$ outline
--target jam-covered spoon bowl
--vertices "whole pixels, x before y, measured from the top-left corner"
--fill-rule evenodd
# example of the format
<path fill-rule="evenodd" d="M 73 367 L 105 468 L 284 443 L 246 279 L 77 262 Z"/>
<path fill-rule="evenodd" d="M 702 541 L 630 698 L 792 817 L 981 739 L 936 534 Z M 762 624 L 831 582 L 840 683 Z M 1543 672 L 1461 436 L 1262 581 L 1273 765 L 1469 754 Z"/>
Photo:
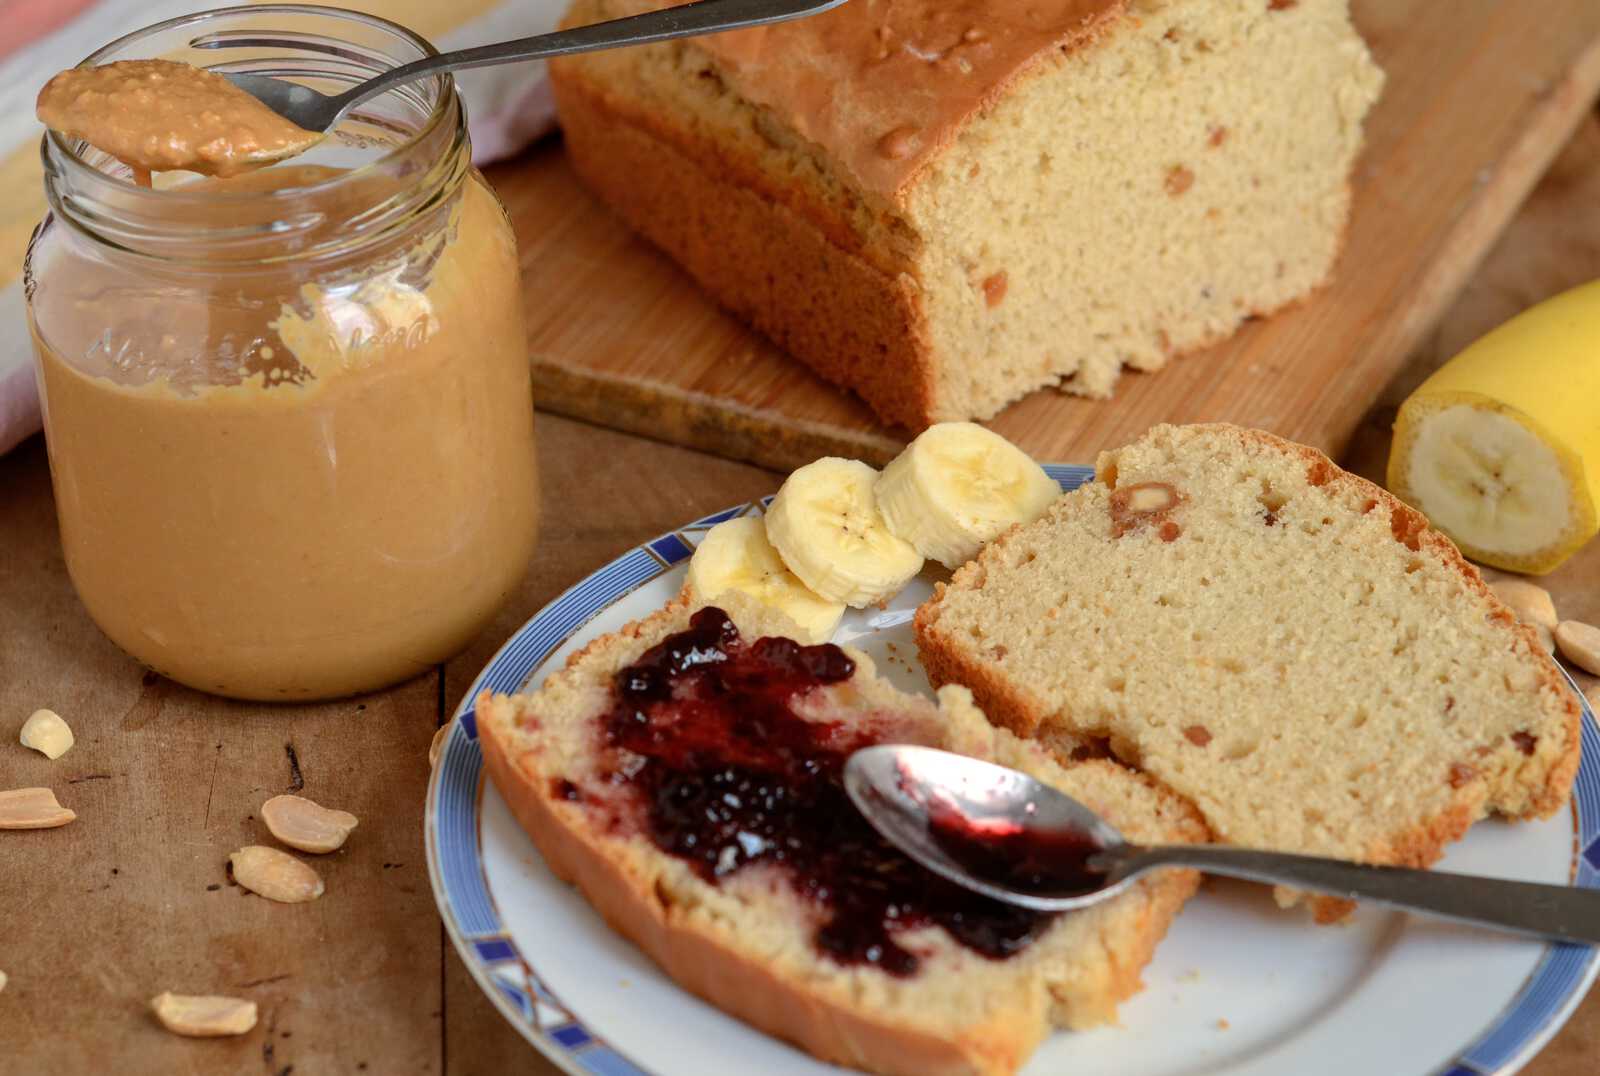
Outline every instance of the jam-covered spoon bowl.
<path fill-rule="evenodd" d="M 1062 792 L 1019 771 L 933 748 L 890 744 L 855 751 L 845 766 L 844 783 L 851 800 L 878 832 L 921 865 L 962 886 L 1004 902 L 1041 911 L 1071 911 L 1110 898 L 1150 869 L 1177 867 L 1385 905 L 1502 931 L 1558 941 L 1600 944 L 1600 891 L 1214 845 L 1143 846 L 1130 843 L 1094 811 Z"/>

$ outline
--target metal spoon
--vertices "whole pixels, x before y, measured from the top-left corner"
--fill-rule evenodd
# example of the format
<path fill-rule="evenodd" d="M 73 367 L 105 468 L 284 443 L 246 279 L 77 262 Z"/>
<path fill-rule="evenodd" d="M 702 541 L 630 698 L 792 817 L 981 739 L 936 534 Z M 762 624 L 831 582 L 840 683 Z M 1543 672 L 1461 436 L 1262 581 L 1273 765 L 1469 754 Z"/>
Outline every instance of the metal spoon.
<path fill-rule="evenodd" d="M 1517 934 L 1591 944 L 1600 943 L 1600 891 L 1384 866 L 1373 866 L 1332 859 L 1219 846 L 1140 847 L 1126 842 L 1114 828 L 1078 801 L 1018 771 L 943 751 L 910 745 L 880 745 L 858 751 L 847 761 L 843 783 L 856 806 L 882 835 L 922 865 L 967 888 L 1005 902 L 1045 912 L 1079 909 L 1120 892 L 1142 873 L 1161 867 L 1190 867 L 1211 873 L 1379 903 Z"/>
<path fill-rule="evenodd" d="M 816 14 L 837 6 L 845 0 L 699 0 L 693 3 L 541 35 L 445 53 L 408 63 L 368 80 L 337 96 L 328 96 L 301 85 L 262 75 L 218 72 L 303 130 L 326 133 L 352 107 L 396 85 L 450 71 L 622 47 L 781 22 Z M 253 48 L 305 48 L 307 42 L 291 32 L 278 34 L 268 31 L 243 30 L 218 32 L 193 39 L 189 46 L 199 49 Z"/>

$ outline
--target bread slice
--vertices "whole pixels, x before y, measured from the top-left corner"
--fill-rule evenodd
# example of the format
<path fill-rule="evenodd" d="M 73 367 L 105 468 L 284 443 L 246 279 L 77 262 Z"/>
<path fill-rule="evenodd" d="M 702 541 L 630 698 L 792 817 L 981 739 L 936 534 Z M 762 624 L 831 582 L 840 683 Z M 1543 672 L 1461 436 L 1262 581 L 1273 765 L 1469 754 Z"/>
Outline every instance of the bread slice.
<path fill-rule="evenodd" d="M 644 832 L 646 808 L 617 777 L 601 717 L 612 704 L 618 672 L 690 621 L 689 599 L 682 595 L 665 609 L 587 646 L 530 695 L 479 697 L 475 711 L 489 775 L 554 872 L 578 887 L 611 927 L 632 940 L 682 986 L 754 1026 L 830 1061 L 874 1072 L 920 1076 L 1013 1073 L 1052 1027 L 1082 1028 L 1114 1020 L 1117 1003 L 1138 990 L 1140 971 L 1198 880 L 1191 871 L 1164 871 L 1091 910 L 1055 918 L 1020 953 L 993 960 L 955 943 L 942 927 L 926 926 L 892 935 L 919 962 L 915 973 L 899 977 L 868 963 L 842 964 L 820 953 L 814 941 L 823 910 L 799 891 L 784 867 L 757 860 L 709 882 L 687 859 L 665 852 Z M 847 680 L 811 690 L 792 705 L 806 721 L 836 722 L 852 736 L 939 745 L 1027 770 L 1090 804 L 1135 840 L 1205 840 L 1206 832 L 1191 808 L 1145 779 L 1105 759 L 1063 768 L 1036 745 L 989 725 L 960 687 L 942 691 L 939 704 L 899 692 L 877 676 L 867 656 L 850 651 L 856 669 Z M 729 595 L 729 614 L 747 639 L 784 630 L 772 616 Z"/>
<path fill-rule="evenodd" d="M 1150 371 L 1306 294 L 1329 278 L 1342 242 L 1364 118 L 1384 80 L 1351 23 L 1348 0 L 979 0 L 853 0 L 831 12 L 781 25 L 552 60 L 551 75 L 567 147 L 579 176 L 627 222 L 681 264 L 711 296 L 827 378 L 860 394 L 885 422 L 920 428 L 937 421 L 989 417 L 1010 401 L 1047 384 L 1092 397 L 1109 397 L 1124 365 Z M 574 0 L 567 26 L 665 7 L 672 0 Z"/>
<path fill-rule="evenodd" d="M 1040 520 L 997 539 L 917 611 L 915 626 L 921 658 L 935 684 L 965 684 L 988 715 L 1017 732 L 1074 746 L 1097 742 L 1196 805 L 1220 842 L 1415 867 L 1430 864 L 1476 820 L 1493 811 L 1513 819 L 1548 816 L 1565 804 L 1579 761 L 1580 709 L 1531 629 L 1517 622 L 1450 542 L 1416 512 L 1373 484 L 1340 470 L 1315 450 L 1257 431 L 1216 425 L 1154 428 L 1131 446 L 1101 455 L 1096 480 L 1064 496 Z M 1349 906 L 1323 898 L 1318 916 L 1334 918 Z"/>

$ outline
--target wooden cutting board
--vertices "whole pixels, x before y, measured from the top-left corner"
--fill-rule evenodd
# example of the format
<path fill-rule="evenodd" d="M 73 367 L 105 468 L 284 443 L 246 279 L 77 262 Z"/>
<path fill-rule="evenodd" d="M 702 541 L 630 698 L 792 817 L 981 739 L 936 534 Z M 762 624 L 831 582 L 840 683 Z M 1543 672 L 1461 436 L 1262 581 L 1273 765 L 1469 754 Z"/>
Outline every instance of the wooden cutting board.
<path fill-rule="evenodd" d="M 1150 374 L 1126 373 L 1112 401 L 1090 401 L 1044 389 L 1013 405 L 990 424 L 1043 460 L 1092 462 L 1098 450 L 1128 441 L 1156 422 L 1222 420 L 1263 427 L 1339 455 L 1367 408 L 1460 288 L 1600 90 L 1600 3 L 1595 0 L 1354 0 L 1357 23 L 1389 77 L 1384 96 L 1367 122 L 1367 150 L 1357 166 L 1352 226 L 1334 283 L 1294 309 L 1247 325 L 1229 341 Z M 897 451 L 909 434 L 879 425 L 862 402 L 827 383 L 716 308 L 671 262 L 632 234 L 579 186 L 558 144 L 548 144 L 524 159 L 492 169 L 489 176 L 510 210 L 521 248 L 536 398 L 540 408 L 783 470 L 829 453 L 883 463 Z"/>

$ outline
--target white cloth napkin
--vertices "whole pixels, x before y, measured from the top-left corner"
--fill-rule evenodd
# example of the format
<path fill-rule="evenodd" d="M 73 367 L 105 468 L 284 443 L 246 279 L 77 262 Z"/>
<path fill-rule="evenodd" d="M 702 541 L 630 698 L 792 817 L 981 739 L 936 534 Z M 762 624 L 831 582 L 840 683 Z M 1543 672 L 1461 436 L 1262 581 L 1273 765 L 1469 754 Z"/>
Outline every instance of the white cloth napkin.
<path fill-rule="evenodd" d="M 42 130 L 32 114 L 37 91 L 52 74 L 76 63 L 99 45 L 154 22 L 220 5 L 192 0 L 104 0 L 82 11 L 74 20 L 0 59 L 0 156 L 37 142 Z M 477 69 L 457 75 L 457 84 L 467 104 L 475 163 L 482 164 L 514 154 L 553 128 L 555 113 L 543 62 Z M 40 429 L 40 416 L 21 283 L 18 279 L 0 290 L 0 453 L 4 453 Z M 443 51 L 552 31 L 566 5 L 565 0 L 506 0 L 475 19 L 439 37 L 435 43 Z M 0 4 L 0 44 L 7 35 L 5 4 Z"/>

